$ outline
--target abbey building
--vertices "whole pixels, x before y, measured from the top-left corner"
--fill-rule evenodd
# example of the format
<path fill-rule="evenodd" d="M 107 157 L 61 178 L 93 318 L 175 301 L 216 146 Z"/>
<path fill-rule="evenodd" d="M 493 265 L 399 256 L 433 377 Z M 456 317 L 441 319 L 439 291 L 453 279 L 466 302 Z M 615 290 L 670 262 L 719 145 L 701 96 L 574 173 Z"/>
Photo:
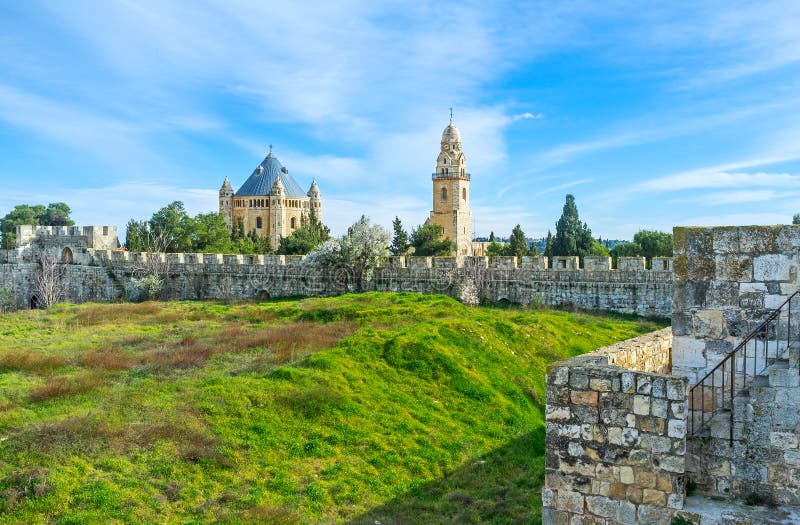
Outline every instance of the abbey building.
<path fill-rule="evenodd" d="M 288 236 L 300 226 L 303 216 L 307 217 L 314 211 L 318 220 L 322 221 L 322 208 L 321 195 L 317 182 L 313 180 L 308 191 L 304 191 L 274 155 L 270 146 L 269 154 L 255 169 L 238 191 L 234 192 L 227 176 L 219 192 L 219 210 L 231 230 L 239 223 L 245 232 L 255 231 L 260 236 L 269 237 L 272 246 L 277 247 L 282 237 Z"/>

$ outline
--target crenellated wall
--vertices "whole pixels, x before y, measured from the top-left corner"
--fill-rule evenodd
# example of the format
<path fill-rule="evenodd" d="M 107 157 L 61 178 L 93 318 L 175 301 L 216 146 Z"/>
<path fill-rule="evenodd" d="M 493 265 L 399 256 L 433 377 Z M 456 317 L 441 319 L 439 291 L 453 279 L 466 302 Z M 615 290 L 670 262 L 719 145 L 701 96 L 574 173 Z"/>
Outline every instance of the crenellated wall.
<path fill-rule="evenodd" d="M 68 301 L 112 301 L 124 298 L 132 278 L 155 272 L 165 278 L 165 297 L 180 299 L 215 298 L 225 299 L 292 296 L 334 295 L 356 290 L 355 278 L 349 268 L 321 271 L 304 264 L 302 256 L 181 253 L 136 253 L 116 250 L 116 230 L 102 227 L 23 227 L 15 250 L 0 251 L 0 287 L 14 291 L 20 307 L 28 305 L 33 294 L 33 271 L 42 251 L 67 261 Z M 363 291 L 408 291 L 457 295 L 461 285 L 467 280 L 476 281 L 483 296 L 490 300 L 572 307 L 631 313 L 647 316 L 667 316 L 671 313 L 672 272 L 659 266 L 648 271 L 642 259 L 620 258 L 617 269 L 612 269 L 610 258 L 586 258 L 582 269 L 578 257 L 557 257 L 551 262 L 545 257 L 421 257 L 389 257 L 375 271 L 371 280 L 363 284 Z"/>

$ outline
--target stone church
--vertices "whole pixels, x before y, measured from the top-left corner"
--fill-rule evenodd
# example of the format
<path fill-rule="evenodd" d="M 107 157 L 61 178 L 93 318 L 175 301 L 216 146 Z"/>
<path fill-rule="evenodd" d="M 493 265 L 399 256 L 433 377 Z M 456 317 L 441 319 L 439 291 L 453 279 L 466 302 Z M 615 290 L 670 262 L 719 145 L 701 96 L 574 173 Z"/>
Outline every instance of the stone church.
<path fill-rule="evenodd" d="M 472 215 L 470 209 L 470 184 L 471 176 L 466 170 L 466 158 L 463 152 L 460 132 L 454 124 L 451 110 L 450 122 L 443 132 L 436 164 L 436 170 L 432 175 L 433 197 L 433 208 L 427 221 L 441 226 L 444 231 L 444 236 L 456 242 L 457 255 L 482 255 L 482 245 L 473 246 L 472 237 Z"/>
<path fill-rule="evenodd" d="M 241 223 L 245 232 L 255 231 L 259 236 L 269 237 L 272 246 L 277 247 L 282 237 L 288 236 L 299 227 L 303 216 L 309 217 L 312 208 L 318 219 L 322 221 L 322 209 L 321 194 L 316 181 L 312 181 L 310 188 L 306 193 L 274 155 L 271 146 L 268 155 L 255 169 L 238 191 L 234 192 L 227 176 L 219 192 L 219 209 L 231 231 L 236 224 Z"/>

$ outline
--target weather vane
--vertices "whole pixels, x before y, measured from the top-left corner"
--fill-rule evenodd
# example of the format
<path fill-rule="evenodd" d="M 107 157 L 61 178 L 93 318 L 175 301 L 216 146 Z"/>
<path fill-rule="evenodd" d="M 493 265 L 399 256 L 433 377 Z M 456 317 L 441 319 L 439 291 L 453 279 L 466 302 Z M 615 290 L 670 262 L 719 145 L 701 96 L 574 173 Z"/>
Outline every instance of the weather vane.
<path fill-rule="evenodd" d="M 453 119 L 453 108 L 451 107 L 449 108 L 450 112 L 450 122 L 452 125 Z"/>

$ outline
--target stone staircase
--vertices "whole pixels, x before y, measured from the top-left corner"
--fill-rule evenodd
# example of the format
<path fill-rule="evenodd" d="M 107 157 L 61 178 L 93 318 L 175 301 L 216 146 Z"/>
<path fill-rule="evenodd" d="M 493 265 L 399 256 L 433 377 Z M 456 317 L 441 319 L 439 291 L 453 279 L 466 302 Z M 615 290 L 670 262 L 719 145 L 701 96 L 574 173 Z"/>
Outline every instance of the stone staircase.
<path fill-rule="evenodd" d="M 687 479 L 695 483 L 699 494 L 727 499 L 730 503 L 741 502 L 756 495 L 774 506 L 800 505 L 800 451 L 798 440 L 800 433 L 800 342 L 794 340 L 788 346 L 775 344 L 774 354 L 768 356 L 766 368 L 754 375 L 744 384 L 734 384 L 735 392 L 732 405 L 718 410 L 699 432 L 687 438 Z M 730 523 L 783 523 L 779 521 L 734 521 Z M 702 521 L 703 525 L 729 523 L 723 521 Z M 800 523 L 799 519 L 787 523 Z M 739 367 L 748 363 L 740 362 Z M 749 511 L 755 507 L 745 507 Z"/>

